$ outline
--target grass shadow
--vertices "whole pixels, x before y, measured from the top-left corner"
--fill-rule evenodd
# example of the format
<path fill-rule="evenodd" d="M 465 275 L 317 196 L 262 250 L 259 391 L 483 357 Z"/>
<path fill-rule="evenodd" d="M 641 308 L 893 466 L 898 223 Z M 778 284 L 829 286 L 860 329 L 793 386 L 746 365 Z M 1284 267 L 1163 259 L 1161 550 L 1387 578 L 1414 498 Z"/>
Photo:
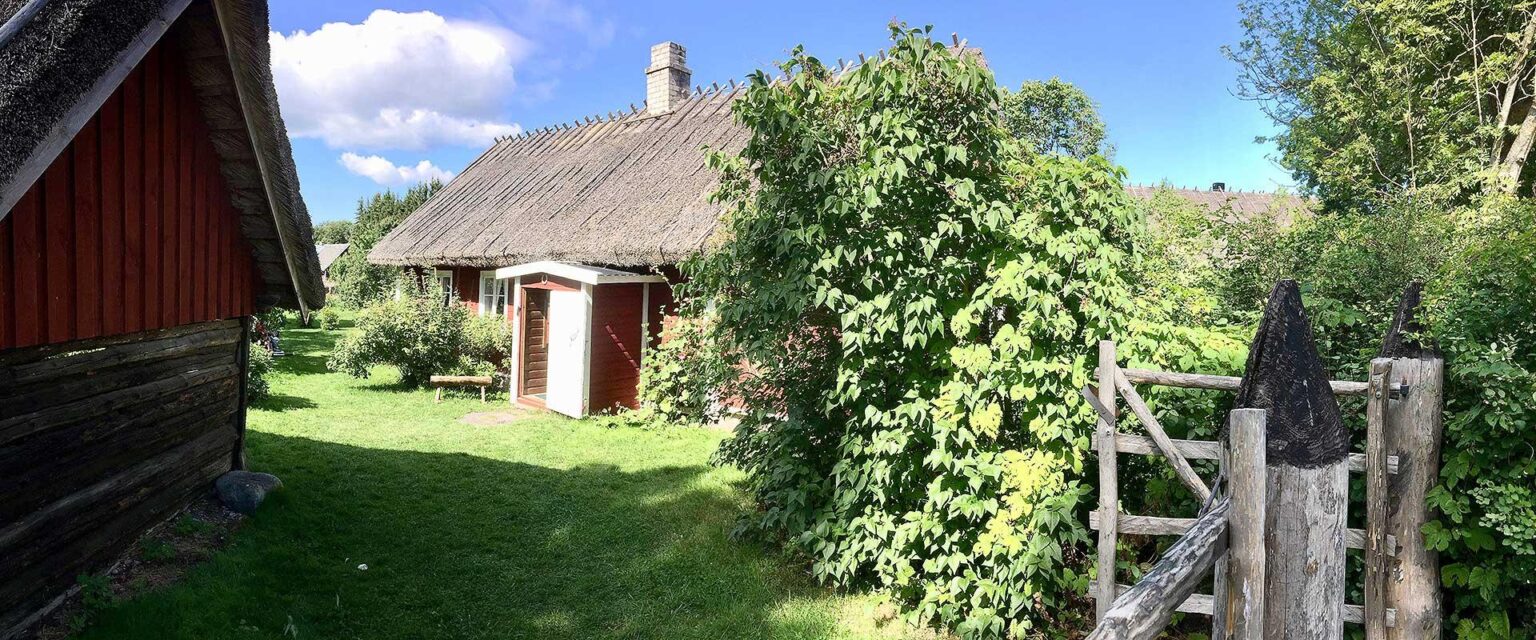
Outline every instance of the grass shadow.
<path fill-rule="evenodd" d="M 731 544 L 725 536 L 741 499 L 721 483 L 704 481 L 705 466 L 664 466 L 629 472 L 605 463 L 553 468 L 463 454 L 374 449 L 252 431 L 249 446 L 286 484 L 244 528 L 236 545 L 176 587 L 107 610 L 82 638 L 276 638 L 292 632 L 303 638 L 825 638 L 834 633 L 832 616 L 784 612 L 784 601 L 828 595 L 786 574 L 791 571 L 752 545 Z"/>
<path fill-rule="evenodd" d="M 274 394 L 262 399 L 251 403 L 251 407 L 264 410 L 281 412 L 302 409 L 310 409 L 318 407 L 316 403 L 307 398 L 283 394 Z"/>

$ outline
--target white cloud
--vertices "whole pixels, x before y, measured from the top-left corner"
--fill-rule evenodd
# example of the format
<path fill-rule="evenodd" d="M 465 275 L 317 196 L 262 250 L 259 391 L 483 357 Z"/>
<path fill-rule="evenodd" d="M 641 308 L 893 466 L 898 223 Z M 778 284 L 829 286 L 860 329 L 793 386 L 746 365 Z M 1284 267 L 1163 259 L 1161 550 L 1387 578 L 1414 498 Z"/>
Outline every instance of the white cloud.
<path fill-rule="evenodd" d="M 341 154 L 339 162 L 351 173 L 369 178 L 383 186 L 397 186 L 412 185 L 436 178 L 446 183 L 453 178 L 454 173 L 441 168 L 426 160 L 422 160 L 414 166 L 399 166 L 385 158 L 377 155 L 364 156 L 351 152 Z"/>
<path fill-rule="evenodd" d="M 505 119 L 503 109 L 516 86 L 514 67 L 527 58 L 532 44 L 515 32 L 487 23 L 448 19 L 428 11 L 412 13 L 376 10 L 360 24 L 331 22 L 312 32 L 271 33 L 272 67 L 289 130 L 292 136 L 318 138 L 331 147 L 393 148 L 419 150 L 440 144 L 484 146 L 496 137 L 518 133 L 520 126 Z"/>

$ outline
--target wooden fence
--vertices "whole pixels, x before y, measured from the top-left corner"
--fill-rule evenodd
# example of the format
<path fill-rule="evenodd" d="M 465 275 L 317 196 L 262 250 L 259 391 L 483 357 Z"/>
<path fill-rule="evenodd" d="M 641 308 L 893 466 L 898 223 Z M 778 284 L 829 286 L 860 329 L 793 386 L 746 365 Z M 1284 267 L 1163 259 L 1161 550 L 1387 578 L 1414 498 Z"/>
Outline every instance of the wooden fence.
<path fill-rule="evenodd" d="M 1114 342 L 1101 342 L 1097 386 L 1082 390 L 1100 418 L 1094 441 L 1099 460 L 1100 485 L 1099 508 L 1089 520 L 1098 533 L 1097 572 L 1088 589 L 1097 601 L 1098 626 L 1090 638 L 1154 638 L 1176 612 L 1213 615 L 1213 639 L 1341 638 L 1344 623 L 1363 624 L 1367 638 L 1439 638 L 1438 561 L 1424 546 L 1420 532 L 1428 514 L 1422 499 L 1436 477 L 1439 450 L 1441 361 L 1434 359 L 1373 359 L 1367 382 L 1332 381 L 1334 394 L 1366 397 L 1367 431 L 1364 453 L 1352 454 L 1332 467 L 1303 469 L 1266 459 L 1265 411 L 1239 408 L 1230 414 L 1227 442 L 1170 439 L 1136 388 L 1137 384 L 1231 391 L 1239 389 L 1240 378 L 1120 368 Z M 1172 518 L 1119 513 L 1118 454 L 1163 456 L 1182 483 L 1205 505 L 1198 518 Z M 1182 536 L 1135 587 L 1116 580 L 1116 549 L 1120 535 Z M 1365 562 L 1364 604 L 1344 604 L 1344 548 L 1362 550 Z M 1345 529 L 1349 473 L 1364 473 L 1366 487 L 1366 528 Z M 1218 482 L 1208 486 L 1189 460 L 1220 460 Z M 1147 434 L 1121 433 L 1117 427 L 1122 400 Z M 1208 576 L 1213 577 L 1214 594 L 1194 593 Z"/>

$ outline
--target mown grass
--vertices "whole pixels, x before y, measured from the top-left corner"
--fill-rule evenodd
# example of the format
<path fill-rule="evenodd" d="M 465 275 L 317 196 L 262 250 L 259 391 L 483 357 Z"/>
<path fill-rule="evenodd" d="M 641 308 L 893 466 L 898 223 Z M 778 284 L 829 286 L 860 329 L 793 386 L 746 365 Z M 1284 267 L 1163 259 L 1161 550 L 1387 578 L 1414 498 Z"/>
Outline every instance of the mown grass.
<path fill-rule="evenodd" d="M 838 595 L 807 584 L 803 572 L 774 551 L 729 540 L 727 533 L 744 504 L 737 471 L 711 467 L 707 460 L 724 434 L 715 431 L 614 429 L 544 414 L 489 428 L 459 422 L 469 412 L 505 409 L 505 395 L 488 405 L 463 395 L 435 405 L 429 391 L 405 392 L 394 387 L 395 373 L 382 367 L 373 379 L 357 380 L 325 370 L 325 358 L 339 333 L 290 329 L 273 383 L 274 396 L 249 412 L 248 451 L 251 468 L 279 474 L 286 485 L 237 533 L 233 545 L 176 585 L 102 610 L 82 637 L 93 639 L 401 638 L 866 638 L 906 636 L 899 623 L 876 624 L 874 597 Z"/>

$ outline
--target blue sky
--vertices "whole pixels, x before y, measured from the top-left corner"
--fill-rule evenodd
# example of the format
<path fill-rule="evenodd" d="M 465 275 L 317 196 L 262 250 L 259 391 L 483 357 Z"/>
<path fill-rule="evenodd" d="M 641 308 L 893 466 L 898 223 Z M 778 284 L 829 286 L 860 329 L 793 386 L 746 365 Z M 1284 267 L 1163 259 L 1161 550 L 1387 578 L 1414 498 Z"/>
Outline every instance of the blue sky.
<path fill-rule="evenodd" d="M 984 51 L 1001 84 L 1056 76 L 1078 85 L 1098 102 L 1119 162 L 1134 182 L 1206 187 L 1220 180 L 1231 188 L 1272 190 L 1291 181 L 1270 159 L 1272 147 L 1253 140 L 1274 130 L 1255 105 L 1233 97 L 1237 69 L 1219 51 L 1241 37 L 1235 0 L 1205 2 L 1069 1 L 988 2 L 842 1 L 751 3 L 723 0 L 661 3 L 632 0 L 449 0 L 271 0 L 274 70 L 309 209 L 317 222 L 351 217 L 359 198 L 427 176 L 456 174 L 501 134 L 623 108 L 642 101 L 649 45 L 668 39 L 686 45 L 695 83 L 723 82 L 772 65 L 797 43 L 826 60 L 879 50 L 887 41 L 887 24 L 894 17 L 915 25 L 933 24 L 936 35 L 956 32 Z"/>

